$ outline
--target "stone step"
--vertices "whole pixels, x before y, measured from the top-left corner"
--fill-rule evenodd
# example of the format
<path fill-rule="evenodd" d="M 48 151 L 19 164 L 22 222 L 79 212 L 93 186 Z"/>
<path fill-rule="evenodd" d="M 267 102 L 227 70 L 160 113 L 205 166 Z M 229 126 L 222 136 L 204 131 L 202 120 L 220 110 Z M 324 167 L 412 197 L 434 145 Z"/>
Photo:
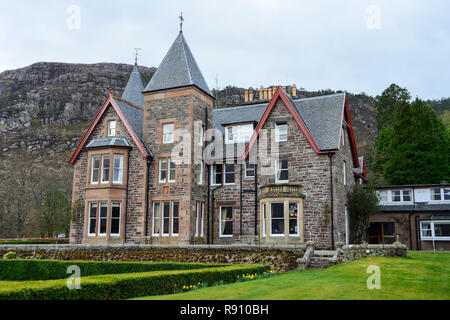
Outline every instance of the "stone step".
<path fill-rule="evenodd" d="M 338 251 L 328 250 L 315 250 L 314 252 L 314 256 L 330 256 L 330 257 L 334 256 L 337 252 Z"/>

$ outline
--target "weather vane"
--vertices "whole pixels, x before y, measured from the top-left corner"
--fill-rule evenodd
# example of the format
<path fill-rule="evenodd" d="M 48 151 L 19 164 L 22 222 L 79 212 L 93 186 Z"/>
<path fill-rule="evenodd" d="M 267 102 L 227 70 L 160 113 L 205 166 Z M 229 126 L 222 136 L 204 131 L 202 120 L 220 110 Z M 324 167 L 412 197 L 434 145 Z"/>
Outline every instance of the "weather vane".
<path fill-rule="evenodd" d="M 138 50 L 143 50 L 140 48 L 134 48 L 135 50 L 135 64 L 137 67 L 137 60 L 139 53 L 138 55 Z"/>
<path fill-rule="evenodd" d="M 179 15 L 180 23 L 180 32 L 182 32 L 182 27 L 184 19 L 182 15 L 182 11 L 180 17 Z"/>

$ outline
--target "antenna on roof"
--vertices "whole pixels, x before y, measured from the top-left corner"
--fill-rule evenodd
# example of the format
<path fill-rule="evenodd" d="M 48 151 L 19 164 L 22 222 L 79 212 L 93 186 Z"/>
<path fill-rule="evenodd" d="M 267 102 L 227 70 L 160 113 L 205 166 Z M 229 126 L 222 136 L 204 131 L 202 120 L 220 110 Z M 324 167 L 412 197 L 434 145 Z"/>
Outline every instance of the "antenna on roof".
<path fill-rule="evenodd" d="M 135 64 L 137 67 L 137 61 L 138 57 L 139 53 L 138 55 L 138 50 L 143 50 L 140 48 L 134 48 L 135 52 Z"/>
<path fill-rule="evenodd" d="M 182 11 L 180 17 L 179 15 L 180 23 L 180 34 L 182 32 L 182 28 L 184 19 L 182 15 L 183 14 Z"/>

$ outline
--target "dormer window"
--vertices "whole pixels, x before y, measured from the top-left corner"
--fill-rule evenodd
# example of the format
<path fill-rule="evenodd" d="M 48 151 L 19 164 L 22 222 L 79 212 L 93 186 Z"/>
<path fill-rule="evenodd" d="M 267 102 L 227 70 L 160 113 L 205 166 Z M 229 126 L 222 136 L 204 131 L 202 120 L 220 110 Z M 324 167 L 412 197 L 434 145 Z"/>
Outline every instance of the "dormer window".
<path fill-rule="evenodd" d="M 275 140 L 276 142 L 280 142 L 287 141 L 287 124 L 276 124 L 275 129 Z"/>
<path fill-rule="evenodd" d="M 173 143 L 174 141 L 174 125 L 173 123 L 163 124 L 163 142 L 164 144 Z"/>
<path fill-rule="evenodd" d="M 111 137 L 116 136 L 116 121 L 114 120 L 112 120 L 108 122 L 108 137 Z"/>
<path fill-rule="evenodd" d="M 228 126 L 226 127 L 225 132 L 225 142 L 226 144 L 237 143 L 245 143 L 249 141 L 253 133 L 253 124 L 244 124 L 246 125 Z"/>

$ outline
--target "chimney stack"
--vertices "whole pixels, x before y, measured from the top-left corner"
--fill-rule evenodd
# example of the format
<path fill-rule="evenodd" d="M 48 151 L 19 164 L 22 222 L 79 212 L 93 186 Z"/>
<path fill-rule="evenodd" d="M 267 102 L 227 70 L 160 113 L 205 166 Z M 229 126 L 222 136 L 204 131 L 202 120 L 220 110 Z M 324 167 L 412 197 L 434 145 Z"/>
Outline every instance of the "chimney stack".
<path fill-rule="evenodd" d="M 292 89 L 292 96 L 297 96 L 297 93 L 296 84 L 293 84 Z"/>
<path fill-rule="evenodd" d="M 249 93 L 248 90 L 245 90 L 244 101 L 244 102 L 248 102 L 249 98 L 248 100 L 249 97 Z"/>
<path fill-rule="evenodd" d="M 249 93 L 249 100 L 250 102 L 253 101 L 253 90 L 250 90 Z"/>
<path fill-rule="evenodd" d="M 263 100 L 263 90 L 261 87 L 259 90 L 259 100 Z"/>
<path fill-rule="evenodd" d="M 266 87 L 264 90 L 264 100 L 267 100 L 268 98 L 268 90 Z"/>

